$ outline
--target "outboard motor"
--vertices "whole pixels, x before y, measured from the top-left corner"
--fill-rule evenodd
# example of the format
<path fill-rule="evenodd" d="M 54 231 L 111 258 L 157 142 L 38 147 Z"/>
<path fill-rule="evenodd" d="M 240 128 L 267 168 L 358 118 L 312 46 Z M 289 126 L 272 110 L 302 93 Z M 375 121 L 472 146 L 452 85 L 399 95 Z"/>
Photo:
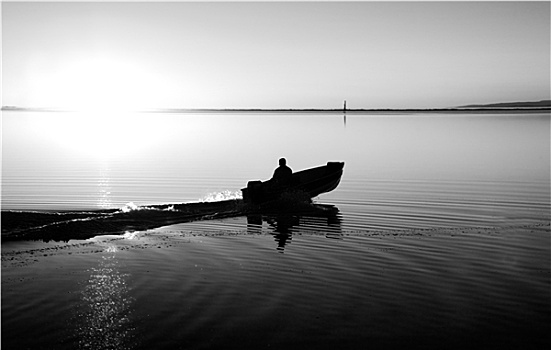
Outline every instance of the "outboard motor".
<path fill-rule="evenodd" d="M 262 186 L 261 188 L 262 181 L 256 180 L 258 181 L 249 181 L 247 184 L 247 188 L 243 188 L 242 191 L 243 198 L 244 202 L 249 203 L 256 203 L 260 201 L 261 201 L 262 197 Z"/>

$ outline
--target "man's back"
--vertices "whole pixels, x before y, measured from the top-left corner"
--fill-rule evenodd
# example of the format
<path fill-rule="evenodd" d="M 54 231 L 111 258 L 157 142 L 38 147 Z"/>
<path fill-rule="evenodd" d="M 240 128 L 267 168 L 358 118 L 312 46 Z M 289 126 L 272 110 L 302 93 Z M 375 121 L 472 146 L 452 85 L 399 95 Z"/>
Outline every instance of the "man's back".
<path fill-rule="evenodd" d="M 286 184 L 290 183 L 290 182 L 292 175 L 292 171 L 289 167 L 285 165 L 281 165 L 281 166 L 277 168 L 274 172 L 273 179 L 280 183 L 284 183 Z"/>
<path fill-rule="evenodd" d="M 279 161 L 279 166 L 274 172 L 272 179 L 277 185 L 283 186 L 287 186 L 291 184 L 292 172 L 291 168 L 289 168 L 286 164 L 286 159 L 284 158 L 280 158 Z"/>

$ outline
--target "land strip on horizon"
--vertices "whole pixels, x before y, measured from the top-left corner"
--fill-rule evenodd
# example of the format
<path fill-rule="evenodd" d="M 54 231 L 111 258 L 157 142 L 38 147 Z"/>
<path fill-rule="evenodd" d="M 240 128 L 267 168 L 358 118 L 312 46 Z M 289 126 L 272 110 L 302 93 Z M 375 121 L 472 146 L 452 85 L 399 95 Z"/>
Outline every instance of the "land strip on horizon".
<path fill-rule="evenodd" d="M 377 108 L 373 109 L 355 108 L 339 108 L 329 109 L 307 108 L 300 109 L 290 108 L 152 108 L 139 111 L 137 112 L 180 113 L 197 113 L 220 112 L 318 112 L 336 113 L 349 112 L 397 113 L 436 112 L 486 112 L 490 111 L 511 112 L 530 112 L 551 111 L 551 100 L 542 100 L 535 102 L 516 102 L 498 103 L 482 105 L 471 105 L 443 108 Z M 31 108 L 12 106 L 2 106 L 1 111 L 42 111 L 49 112 L 53 111 L 66 112 L 71 110 L 51 108 Z"/>

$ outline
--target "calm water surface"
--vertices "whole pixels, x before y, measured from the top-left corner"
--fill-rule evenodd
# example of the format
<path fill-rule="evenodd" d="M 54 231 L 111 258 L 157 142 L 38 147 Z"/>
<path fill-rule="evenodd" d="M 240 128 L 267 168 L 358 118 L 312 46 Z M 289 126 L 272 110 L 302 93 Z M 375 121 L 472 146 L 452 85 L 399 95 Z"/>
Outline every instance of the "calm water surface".
<path fill-rule="evenodd" d="M 364 227 L 420 227 L 439 225 L 492 224 L 512 218 L 528 221 L 548 216 L 550 169 L 550 114 L 478 114 L 350 115 L 282 114 L 169 114 L 77 115 L 66 113 L 6 113 L 2 116 L 2 210 L 83 210 L 121 207 L 131 202 L 137 205 L 176 203 L 237 196 L 249 180 L 270 178 L 280 156 L 285 156 L 295 171 L 323 164 L 332 160 L 346 162 L 344 175 L 338 190 L 320 197 L 317 201 L 337 205 L 346 219 L 343 224 Z"/>
<path fill-rule="evenodd" d="M 89 348 L 96 349 L 241 347 L 246 348 L 277 348 L 299 346 L 325 348 L 406 347 L 413 341 L 432 347 L 501 348 L 506 345 L 528 348 L 547 344 L 551 317 L 550 282 L 550 114 L 416 114 L 412 115 L 312 114 L 99 114 L 39 113 L 9 112 L 2 115 L 2 210 L 65 212 L 235 198 L 250 179 L 268 180 L 282 155 L 295 171 L 337 160 L 346 162 L 342 182 L 336 190 L 316 198 L 314 202 L 335 206 L 335 214 L 323 217 L 283 216 L 240 217 L 183 223 L 153 230 L 65 242 L 7 242 L 2 244 L 2 348 Z"/>

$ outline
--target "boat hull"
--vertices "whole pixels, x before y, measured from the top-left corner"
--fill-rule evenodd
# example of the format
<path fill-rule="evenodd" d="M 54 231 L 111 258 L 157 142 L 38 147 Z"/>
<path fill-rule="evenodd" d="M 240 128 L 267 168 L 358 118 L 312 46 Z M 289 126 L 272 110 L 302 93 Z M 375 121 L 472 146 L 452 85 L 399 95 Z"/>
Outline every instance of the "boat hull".
<path fill-rule="evenodd" d="M 334 190 L 338 185 L 343 174 L 344 162 L 329 162 L 325 165 L 300 171 L 293 173 L 291 181 L 289 186 L 282 187 L 277 185 L 272 179 L 264 182 L 260 181 L 249 181 L 246 188 L 242 189 L 243 198 L 246 203 L 262 203 L 280 199 L 284 193 L 299 193 L 306 196 L 310 199 L 324 193 Z"/>

